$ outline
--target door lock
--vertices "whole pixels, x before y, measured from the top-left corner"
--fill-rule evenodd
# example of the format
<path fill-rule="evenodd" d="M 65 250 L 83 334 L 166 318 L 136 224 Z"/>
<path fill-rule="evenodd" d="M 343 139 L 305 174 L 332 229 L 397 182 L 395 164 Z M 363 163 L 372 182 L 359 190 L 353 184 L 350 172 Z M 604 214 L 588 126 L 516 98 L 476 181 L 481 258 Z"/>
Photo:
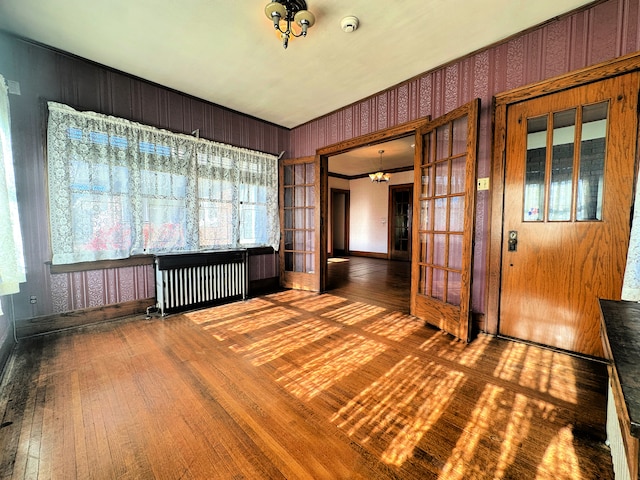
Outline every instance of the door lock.
<path fill-rule="evenodd" d="M 509 231 L 508 236 L 508 251 L 517 251 L 517 241 L 518 243 L 517 236 L 517 231 Z"/>

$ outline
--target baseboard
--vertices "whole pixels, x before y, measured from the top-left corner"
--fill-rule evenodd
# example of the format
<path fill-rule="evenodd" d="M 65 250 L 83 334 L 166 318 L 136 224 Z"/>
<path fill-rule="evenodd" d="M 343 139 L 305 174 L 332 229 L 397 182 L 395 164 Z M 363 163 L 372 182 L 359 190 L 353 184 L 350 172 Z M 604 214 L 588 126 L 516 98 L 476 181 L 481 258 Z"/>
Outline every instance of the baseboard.
<path fill-rule="evenodd" d="M 253 297 L 266 294 L 273 293 L 280 289 L 280 277 L 274 277 L 250 281 L 249 285 L 248 296 Z"/>
<path fill-rule="evenodd" d="M 372 258 L 388 260 L 388 258 L 389 258 L 387 253 L 371 252 L 356 251 L 350 250 L 349 253 L 350 256 L 355 256 Z"/>
<path fill-rule="evenodd" d="M 14 348 L 15 344 L 12 334 L 12 326 L 8 326 L 6 330 L 6 335 L 0 343 L 0 384 L 2 381 L 5 370 L 5 367 L 7 367 L 9 358 Z M 7 322 L 9 321 L 7 318 Z"/>
<path fill-rule="evenodd" d="M 37 317 L 29 319 L 16 321 L 16 334 L 18 338 L 23 338 L 48 333 L 55 331 L 97 323 L 127 316 L 145 313 L 148 307 L 155 305 L 156 301 L 155 298 L 149 298 L 116 304 L 78 310 L 68 312 Z"/>

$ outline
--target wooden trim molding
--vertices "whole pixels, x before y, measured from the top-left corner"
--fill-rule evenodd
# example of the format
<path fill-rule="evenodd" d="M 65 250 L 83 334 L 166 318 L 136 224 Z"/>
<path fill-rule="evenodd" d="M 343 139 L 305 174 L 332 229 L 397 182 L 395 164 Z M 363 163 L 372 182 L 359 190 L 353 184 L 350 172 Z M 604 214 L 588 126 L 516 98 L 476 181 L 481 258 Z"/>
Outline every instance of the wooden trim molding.
<path fill-rule="evenodd" d="M 350 251 L 349 254 L 351 256 L 365 257 L 372 258 L 388 260 L 388 253 L 371 252 L 357 251 Z"/>
<path fill-rule="evenodd" d="M 413 135 L 418 128 L 426 123 L 430 119 L 430 115 L 416 120 L 404 123 L 400 125 L 357 137 L 318 149 L 316 153 L 321 156 L 331 156 L 346 152 L 366 145 L 380 143 L 409 135 Z"/>
<path fill-rule="evenodd" d="M 76 263 L 72 264 L 56 265 L 50 264 L 50 273 L 54 274 L 80 272 L 85 271 L 110 269 L 146 265 L 152 265 L 154 261 L 154 255 L 141 255 L 139 256 L 135 256 L 124 259 L 112 260 L 106 260 Z"/>
<path fill-rule="evenodd" d="M 16 323 L 16 335 L 19 339 L 66 329 L 102 322 L 133 315 L 145 314 L 148 307 L 155 305 L 157 299 L 150 298 L 103 306 L 37 317 L 25 320 L 18 320 Z"/>
<path fill-rule="evenodd" d="M 507 105 L 572 88 L 578 86 L 629 73 L 640 69 L 640 51 L 620 57 L 536 83 L 522 87 L 499 94 L 494 97 L 496 106 Z"/>
<path fill-rule="evenodd" d="M 489 227 L 489 247 L 487 251 L 487 302 L 485 324 L 487 333 L 498 334 L 502 254 L 503 229 L 505 167 L 507 134 L 506 127 L 508 106 L 519 102 L 550 94 L 613 77 L 640 70 L 640 51 L 530 85 L 499 94 L 495 96 L 492 120 L 493 136 L 491 159 L 491 182 L 492 188 Z"/>

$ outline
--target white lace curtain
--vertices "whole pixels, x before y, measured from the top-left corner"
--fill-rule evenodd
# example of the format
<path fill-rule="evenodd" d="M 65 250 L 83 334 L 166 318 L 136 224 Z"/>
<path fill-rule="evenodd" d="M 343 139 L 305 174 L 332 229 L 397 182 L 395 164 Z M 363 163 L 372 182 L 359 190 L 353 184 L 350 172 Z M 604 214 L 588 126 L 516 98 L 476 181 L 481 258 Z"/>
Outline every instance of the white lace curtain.
<path fill-rule="evenodd" d="M 26 282 L 21 232 L 18 214 L 11 140 L 9 99 L 5 79 L 0 74 L 0 226 L 0 292 L 0 296 L 19 292 L 19 283 Z M 0 304 L 0 315 L 3 313 Z"/>
<path fill-rule="evenodd" d="M 627 256 L 627 260 L 624 277 L 622 292 L 622 300 L 640 301 L 640 175 L 636 187 L 636 195 L 634 203 L 634 212 L 631 230 L 630 241 Z"/>
<path fill-rule="evenodd" d="M 173 133 L 126 120 L 92 112 L 79 112 L 68 106 L 49 101 L 48 140 L 48 167 L 52 257 L 53 264 L 125 258 L 133 254 L 179 252 L 267 245 L 279 248 L 278 180 L 277 156 L 267 154 Z"/>

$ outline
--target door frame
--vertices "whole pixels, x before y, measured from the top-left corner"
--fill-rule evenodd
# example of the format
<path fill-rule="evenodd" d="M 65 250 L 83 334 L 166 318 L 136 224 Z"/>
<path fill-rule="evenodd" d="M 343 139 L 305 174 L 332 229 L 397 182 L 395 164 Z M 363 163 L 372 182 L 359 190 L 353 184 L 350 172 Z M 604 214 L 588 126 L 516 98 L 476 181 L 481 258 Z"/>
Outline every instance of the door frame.
<path fill-rule="evenodd" d="M 333 213 L 335 197 L 339 195 L 344 195 L 345 199 L 344 212 L 344 252 L 345 257 L 349 255 L 349 233 L 350 211 L 350 191 L 348 190 L 336 188 L 331 188 L 331 216 L 330 214 L 331 222 L 331 255 L 335 257 L 334 233 L 335 221 Z"/>
<path fill-rule="evenodd" d="M 414 183 L 404 183 L 406 184 L 389 185 L 388 206 L 388 259 L 393 260 L 392 250 L 393 250 L 392 246 L 395 239 L 394 232 L 395 228 L 394 217 L 395 219 L 394 210 L 394 193 L 398 190 L 410 190 L 410 203 L 408 219 L 408 233 L 409 237 L 408 248 L 408 261 L 411 261 L 412 255 L 412 247 L 413 231 L 412 227 L 413 211 L 413 205 Z"/>
<path fill-rule="evenodd" d="M 640 70 L 640 51 L 619 58 L 588 67 L 547 80 L 499 94 L 494 97 L 493 123 L 493 143 L 491 163 L 491 213 L 489 229 L 489 244 L 487 264 L 487 295 L 485 323 L 485 331 L 496 336 L 499 332 L 500 289 L 502 278 L 503 224 L 505 173 L 507 132 L 507 111 L 509 106 L 519 102 L 554 93 Z M 636 174 L 634 178 L 634 186 L 637 176 L 638 151 L 636 151 Z"/>
<path fill-rule="evenodd" d="M 316 160 L 320 163 L 321 186 L 320 217 L 320 238 L 324 245 L 323 251 L 326 252 L 328 224 L 328 198 L 329 194 L 328 189 L 328 158 L 332 156 L 347 152 L 362 147 L 372 145 L 412 135 L 421 127 L 427 124 L 430 119 L 430 115 L 416 120 L 411 121 L 379 131 L 357 137 L 324 147 L 317 149 L 316 154 Z M 320 271 L 320 280 L 322 291 L 326 291 L 327 279 L 327 256 L 325 252 L 324 258 L 321 258 Z"/>

